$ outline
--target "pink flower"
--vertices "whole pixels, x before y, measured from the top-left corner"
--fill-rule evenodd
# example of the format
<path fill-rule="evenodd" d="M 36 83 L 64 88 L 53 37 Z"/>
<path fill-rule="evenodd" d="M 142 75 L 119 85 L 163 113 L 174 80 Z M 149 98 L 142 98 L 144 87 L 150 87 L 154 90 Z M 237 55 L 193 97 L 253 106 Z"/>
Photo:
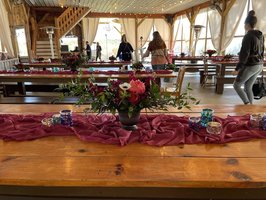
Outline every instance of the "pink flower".
<path fill-rule="evenodd" d="M 142 94 L 145 93 L 145 84 L 139 80 L 131 80 L 130 83 L 131 86 L 129 90 L 130 92 L 138 94 Z"/>

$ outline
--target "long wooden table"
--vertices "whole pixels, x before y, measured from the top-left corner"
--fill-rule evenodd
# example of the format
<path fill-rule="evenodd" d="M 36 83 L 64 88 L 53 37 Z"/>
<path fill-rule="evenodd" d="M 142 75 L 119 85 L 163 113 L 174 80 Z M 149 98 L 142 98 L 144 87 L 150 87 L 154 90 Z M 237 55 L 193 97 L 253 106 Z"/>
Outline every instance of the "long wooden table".
<path fill-rule="evenodd" d="M 87 143 L 71 136 L 44 138 L 32 141 L 18 142 L 6 142 L 0 141 L 0 197 L 4 199 L 8 196 L 19 199 L 26 196 L 29 200 L 44 197 L 62 197 L 62 199 L 85 197 L 104 198 L 116 198 L 129 199 L 133 198 L 148 199 L 165 199 L 169 198 L 192 199 L 265 199 L 266 193 L 266 140 L 258 140 L 230 143 L 222 145 L 189 145 L 154 147 L 135 143 L 123 147 L 94 143 Z M 260 112 L 266 112 L 266 106 L 244 105 L 200 105 L 194 107 L 190 110 L 184 109 L 182 113 L 177 113 L 177 109 L 170 109 L 172 114 L 185 115 L 198 115 L 201 110 L 206 107 L 214 109 L 216 114 L 220 116 Z M 44 112 L 58 112 L 62 109 L 71 109 L 80 113 L 84 107 L 74 107 L 70 105 L 0 105 L 0 113 L 37 114 Z"/>
<path fill-rule="evenodd" d="M 82 65 L 82 68 L 119 68 L 119 69 L 126 65 L 131 65 L 131 62 L 89 62 Z M 39 68 L 43 69 L 50 68 L 56 68 L 54 67 L 61 68 L 66 68 L 67 66 L 63 63 L 24 63 L 21 65 L 25 68 Z"/>
<path fill-rule="evenodd" d="M 55 83 L 59 84 L 60 83 L 65 83 L 69 82 L 74 79 L 79 75 L 75 74 L 44 74 L 18 73 L 0 73 L 0 82 L 7 83 L 13 82 L 17 82 L 20 89 L 19 90 L 20 94 L 26 95 L 26 91 L 24 83 L 26 82 L 39 83 L 44 83 L 48 84 Z M 89 78 L 93 77 L 96 81 L 97 82 L 107 82 L 108 79 L 117 79 L 121 80 L 126 81 L 130 78 L 130 74 L 82 74 L 81 79 L 85 81 Z M 167 73 L 163 74 L 162 73 L 154 74 L 149 73 L 145 74 L 140 74 L 136 73 L 135 77 L 139 78 L 143 78 L 155 75 L 155 77 L 160 83 L 160 78 L 175 78 L 177 75 L 176 71 L 171 73 Z"/>

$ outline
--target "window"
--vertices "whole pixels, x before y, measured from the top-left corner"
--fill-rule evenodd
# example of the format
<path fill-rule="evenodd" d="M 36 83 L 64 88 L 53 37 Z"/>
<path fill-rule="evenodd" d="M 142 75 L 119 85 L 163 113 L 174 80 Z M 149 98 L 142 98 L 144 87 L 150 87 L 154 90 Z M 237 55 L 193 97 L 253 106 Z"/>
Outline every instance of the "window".
<path fill-rule="evenodd" d="M 178 31 L 174 48 L 174 55 L 178 55 L 182 52 L 188 54 L 189 52 L 189 46 L 190 28 L 190 23 L 186 16 L 181 16 L 181 23 Z M 174 23 L 179 23 L 178 20 Z"/>
<path fill-rule="evenodd" d="M 17 44 L 18 46 L 19 56 L 24 57 L 28 57 L 27 43 L 26 40 L 25 29 L 23 28 L 16 28 L 15 30 L 16 34 Z"/>
<path fill-rule="evenodd" d="M 99 24 L 95 39 L 93 44 L 91 48 L 92 50 L 92 59 L 96 59 L 96 42 L 100 42 L 99 43 L 102 48 L 102 60 L 108 61 L 110 56 L 114 55 L 115 56 L 116 56 L 121 40 L 121 27 L 120 20 L 116 18 L 101 18 L 99 22 Z"/>

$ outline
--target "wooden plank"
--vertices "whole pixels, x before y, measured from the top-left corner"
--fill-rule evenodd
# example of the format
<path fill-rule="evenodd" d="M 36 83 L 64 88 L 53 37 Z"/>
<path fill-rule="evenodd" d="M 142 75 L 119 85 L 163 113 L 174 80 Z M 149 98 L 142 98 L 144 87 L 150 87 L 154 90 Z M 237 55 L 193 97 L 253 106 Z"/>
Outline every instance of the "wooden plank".
<path fill-rule="evenodd" d="M 103 155 L 99 157 L 58 156 L 60 157 L 40 156 L 0 157 L 1 162 L 0 173 L 0 185 L 41 186 L 60 186 L 109 187 L 158 187 L 195 188 L 199 187 L 204 188 L 266 188 L 266 173 L 265 168 L 266 158 L 240 158 L 233 160 L 230 158 L 179 158 L 163 156 L 157 157 L 127 156 L 122 156 L 106 157 Z"/>
<path fill-rule="evenodd" d="M 183 145 L 158 147 L 135 143 L 122 147 L 115 145 L 109 145 L 105 144 L 84 142 L 74 136 L 59 137 L 57 136 L 52 136 L 32 141 L 16 142 L 5 142 L 0 140 L 0 156 L 5 157 L 5 156 L 18 157 L 28 156 L 45 157 L 45 156 L 56 157 L 74 156 L 81 157 L 112 157 L 116 156 L 121 157 L 133 156 L 148 157 L 173 157 L 188 158 L 192 157 L 205 158 L 232 158 L 232 160 L 239 158 L 266 158 L 266 140 L 253 140 L 245 142 L 237 142 L 219 145 L 212 144 Z"/>

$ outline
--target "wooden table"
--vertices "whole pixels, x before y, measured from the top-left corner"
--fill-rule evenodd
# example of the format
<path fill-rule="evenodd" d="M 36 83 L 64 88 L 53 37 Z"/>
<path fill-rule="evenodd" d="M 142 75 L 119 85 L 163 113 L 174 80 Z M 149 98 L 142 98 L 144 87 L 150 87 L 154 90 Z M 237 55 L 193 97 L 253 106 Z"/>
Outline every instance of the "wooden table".
<path fill-rule="evenodd" d="M 20 73 L 0 73 L 0 82 L 7 83 L 13 82 L 17 82 L 20 89 L 19 88 L 20 94 L 26 95 L 26 90 L 24 84 L 25 82 L 40 83 L 44 83 L 48 84 L 55 83 L 59 84 L 60 83 L 65 83 L 69 82 L 74 79 L 77 78 L 77 74 L 40 74 Z M 85 81 L 89 78 L 93 77 L 94 79 L 95 77 L 96 82 L 107 82 L 108 79 L 117 79 L 121 80 L 126 81 L 130 78 L 130 74 L 109 74 L 111 75 L 103 74 L 83 74 L 81 78 Z M 176 78 L 177 74 L 176 72 L 171 72 L 173 73 L 161 74 L 156 74 L 155 77 L 158 81 L 158 83 L 160 82 L 160 78 Z M 151 76 L 153 76 L 153 74 L 138 74 L 134 75 L 138 78 L 143 78 Z"/>
<path fill-rule="evenodd" d="M 90 62 L 82 65 L 82 68 L 119 68 L 119 69 L 126 65 L 131 65 L 131 62 Z M 67 66 L 63 63 L 23 63 L 23 67 L 26 68 L 39 68 L 43 69 L 50 68 L 56 68 L 54 67 L 61 68 L 67 68 Z"/>
<path fill-rule="evenodd" d="M 189 145 L 154 147 L 135 143 L 124 147 L 117 146 L 83 142 L 73 136 L 55 137 L 49 137 L 32 141 L 18 142 L 6 142 L 0 141 L 0 195 L 4 200 L 7 194 L 18 198 L 25 196 L 29 199 L 38 199 L 42 197 L 66 197 L 61 199 L 85 197 L 104 198 L 116 198 L 129 199 L 133 198 L 150 199 L 180 198 L 181 199 L 265 199 L 266 193 L 266 140 L 258 140 L 230 143 L 222 145 Z M 184 109 L 182 114 L 198 115 L 202 108 L 211 108 L 215 110 L 216 115 L 223 116 L 230 114 L 244 114 L 248 112 L 266 112 L 266 106 L 244 105 L 235 106 L 231 105 L 201 105 L 193 107 L 192 111 Z M 0 113 L 17 113 L 21 114 L 30 113 L 36 114 L 44 112 L 57 112 L 62 109 L 68 108 L 79 112 L 83 109 L 65 105 L 0 105 Z M 175 109 L 171 109 L 172 114 L 177 114 Z"/>
<path fill-rule="evenodd" d="M 233 72 L 238 62 L 237 60 L 232 60 L 230 61 L 225 61 L 213 62 L 213 64 L 216 64 L 217 69 L 218 73 L 216 85 L 216 93 L 219 94 L 223 94 L 224 89 L 224 85 L 227 84 L 231 84 L 234 82 L 235 78 L 235 76 L 231 75 L 230 76 L 226 76 L 226 71 L 230 70 L 228 71 Z M 264 67 L 266 66 L 266 62 L 264 62 Z M 264 69 L 265 71 L 265 68 Z"/>

